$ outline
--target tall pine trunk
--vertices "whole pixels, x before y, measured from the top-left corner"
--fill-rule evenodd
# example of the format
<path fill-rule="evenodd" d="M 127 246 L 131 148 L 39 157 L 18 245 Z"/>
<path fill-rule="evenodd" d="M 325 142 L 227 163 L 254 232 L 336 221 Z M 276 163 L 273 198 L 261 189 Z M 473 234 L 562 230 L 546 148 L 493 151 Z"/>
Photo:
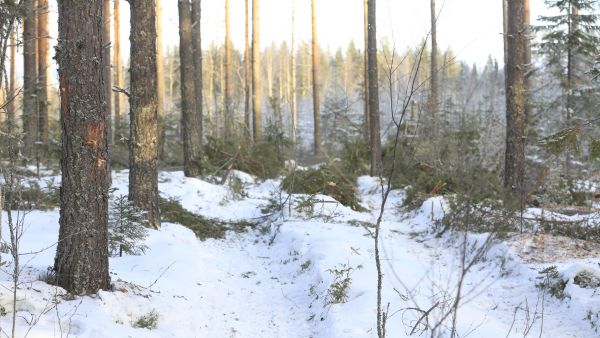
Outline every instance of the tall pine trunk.
<path fill-rule="evenodd" d="M 431 50 L 430 87 L 429 108 L 431 116 L 432 135 L 436 138 L 438 130 L 438 113 L 439 109 L 438 102 L 438 70 L 437 57 L 438 53 L 437 40 L 437 16 L 435 4 L 435 0 L 431 0 L 431 4 L 430 8 L 431 12 Z"/>
<path fill-rule="evenodd" d="M 104 59 L 106 60 L 105 67 L 105 75 L 104 73 L 107 107 L 107 131 L 110 138 L 109 147 L 111 147 L 113 142 L 112 121 L 112 75 L 110 41 L 111 34 L 110 7 L 110 0 L 104 0 L 105 21 L 104 24 L 104 33 L 106 44 L 104 48 Z"/>
<path fill-rule="evenodd" d="M 163 153 L 165 132 L 165 69 L 163 50 L 162 12 L 161 0 L 156 0 L 156 35 L 157 33 L 156 45 L 157 93 L 158 128 L 159 142 L 159 154 Z"/>
<path fill-rule="evenodd" d="M 376 24 L 376 0 L 368 0 L 368 72 L 369 94 L 370 139 L 370 153 L 371 175 L 376 176 L 381 174 L 381 147 L 380 124 L 379 102 L 378 91 L 378 76 L 377 53 Z"/>
<path fill-rule="evenodd" d="M 526 111 L 526 105 L 527 83 L 525 77 L 529 68 L 527 61 L 527 55 L 529 46 L 527 33 L 529 24 L 526 20 L 526 0 L 514 0 L 508 2 L 507 13 L 508 20 L 507 25 L 507 51 L 505 68 L 506 76 L 506 142 L 504 184 L 506 188 L 510 189 L 514 194 L 522 199 L 525 195 L 525 165 L 526 129 L 527 120 Z"/>
<path fill-rule="evenodd" d="M 38 86 L 39 86 L 37 95 L 39 118 L 39 139 L 42 144 L 47 144 L 49 137 L 48 131 L 49 105 L 49 97 L 48 93 L 49 87 L 49 23 L 48 16 L 49 18 L 48 0 L 38 0 L 38 22 L 37 26 L 38 36 Z"/>
<path fill-rule="evenodd" d="M 150 226 L 154 228 L 160 228 L 160 222 L 157 161 L 158 151 L 157 59 L 156 52 L 156 25 L 155 21 L 156 5 L 153 0 L 130 0 L 131 16 L 131 31 L 130 35 L 131 45 L 131 68 L 130 127 L 130 162 L 129 185 L 129 198 L 135 206 L 145 211 Z"/>
<path fill-rule="evenodd" d="M 231 57 L 231 47 L 230 24 L 230 0 L 225 0 L 225 24 L 226 28 L 225 47 L 225 122 L 224 120 L 225 128 L 225 134 L 227 138 L 231 137 L 234 132 L 234 117 L 232 104 L 233 86 L 232 88 Z"/>
<path fill-rule="evenodd" d="M 196 164 L 200 171 L 202 170 L 200 160 L 202 155 L 203 123 L 203 94 L 202 90 L 203 86 L 202 57 L 201 38 L 201 0 L 192 0 L 191 6 L 192 26 L 192 39 L 193 57 L 194 75 L 195 107 L 195 131 L 196 153 L 195 157 Z"/>
<path fill-rule="evenodd" d="M 55 261 L 56 283 L 72 294 L 90 294 L 110 287 L 108 264 L 108 232 L 107 228 L 109 181 L 107 162 L 109 157 L 106 125 L 107 111 L 106 93 L 104 82 L 105 67 L 103 30 L 105 17 L 103 0 L 62 0 L 58 2 L 59 22 L 59 33 L 57 55 L 60 82 L 62 139 L 61 168 L 62 174 L 61 189 L 60 228 Z"/>
<path fill-rule="evenodd" d="M 291 127 L 290 138 L 292 143 L 296 145 L 297 139 L 297 103 L 296 74 L 296 62 L 295 39 L 295 0 L 292 0 L 292 28 L 291 51 L 290 50 L 291 58 L 291 66 L 290 64 L 291 72 Z"/>
<path fill-rule="evenodd" d="M 35 13 L 35 4 L 34 0 L 24 0 L 24 17 L 23 26 L 24 30 L 23 39 L 23 46 L 24 67 L 23 72 L 24 76 L 23 87 L 23 130 L 24 134 L 23 139 L 23 150 L 22 152 L 25 157 L 25 161 L 30 160 L 34 154 L 34 149 L 38 136 L 38 127 L 39 123 L 38 118 L 37 93 L 37 46 L 36 42 L 37 38 L 37 33 Z"/>
<path fill-rule="evenodd" d="M 253 138 L 255 142 L 260 141 L 262 133 L 262 115 L 261 84 L 260 77 L 261 79 L 260 54 L 260 35 L 259 0 L 252 0 L 252 91 L 253 125 Z"/>
<path fill-rule="evenodd" d="M 312 76 L 313 98 L 313 110 L 314 132 L 313 134 L 314 142 L 313 150 L 315 155 L 321 154 L 321 132 L 320 119 L 321 121 L 320 112 L 319 73 L 318 44 L 317 37 L 316 14 L 315 0 L 311 0 L 312 33 Z"/>
<path fill-rule="evenodd" d="M 250 132 L 251 128 L 250 121 L 250 97 L 251 75 L 251 62 L 250 57 L 249 34 L 249 6 L 248 2 L 251 0 L 244 0 L 245 6 L 245 41 L 244 64 L 244 121 L 244 131 L 245 139 L 251 140 Z"/>
<path fill-rule="evenodd" d="M 124 84 L 123 69 L 121 51 L 120 26 L 120 0 L 114 0 L 113 26 L 114 34 L 113 50 L 114 84 L 116 87 L 123 88 Z M 124 97 L 122 93 L 115 93 L 114 98 L 114 123 L 111 137 L 113 141 L 115 137 L 120 137 L 122 136 L 117 134 L 121 132 L 121 117 L 124 110 Z"/>
<path fill-rule="evenodd" d="M 195 66 L 194 55 L 194 49 L 192 45 L 192 19 L 191 6 L 189 0 L 178 0 L 180 47 L 179 45 L 180 58 L 181 90 L 182 112 L 182 133 L 184 157 L 184 173 L 188 178 L 200 175 L 200 155 L 201 137 L 196 104 L 197 100 L 196 95 L 196 89 L 194 81 Z"/>
<path fill-rule="evenodd" d="M 364 118 L 363 122 L 364 126 L 364 135 L 366 142 L 366 144 L 370 144 L 370 122 L 369 99 L 369 83 L 368 76 L 369 72 L 368 65 L 368 21 L 369 23 L 368 14 L 368 0 L 364 0 L 364 6 L 363 10 L 364 14 L 364 79 Z"/>

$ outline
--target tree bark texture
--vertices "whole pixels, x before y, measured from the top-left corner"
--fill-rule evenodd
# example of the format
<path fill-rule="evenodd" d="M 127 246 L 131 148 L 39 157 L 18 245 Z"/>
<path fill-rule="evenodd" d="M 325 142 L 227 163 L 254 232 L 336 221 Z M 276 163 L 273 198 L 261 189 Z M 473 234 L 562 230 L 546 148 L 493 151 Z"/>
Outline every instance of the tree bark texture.
<path fill-rule="evenodd" d="M 39 133 L 39 139 L 42 144 L 47 144 L 48 140 L 49 97 L 48 93 L 49 85 L 49 43 L 50 39 L 49 32 L 49 15 L 48 0 L 38 0 L 38 21 L 37 25 L 38 39 L 38 91 L 37 95 L 39 119 L 38 123 Z"/>
<path fill-rule="evenodd" d="M 158 154 L 158 110 L 156 36 L 156 24 L 155 20 L 156 6 L 154 0 L 129 0 L 131 13 L 131 31 L 130 35 L 131 47 L 131 86 L 130 109 L 130 161 L 129 184 L 129 198 L 135 206 L 145 211 L 149 226 L 156 228 L 160 228 L 160 221 L 157 160 Z"/>
<path fill-rule="evenodd" d="M 59 238 L 54 266 L 57 284 L 73 294 L 86 294 L 95 293 L 100 289 L 108 289 L 110 285 L 108 266 L 107 219 L 109 178 L 107 168 L 107 161 L 109 157 L 106 125 L 107 111 L 106 93 L 104 85 L 105 66 L 104 51 L 104 26 L 105 14 L 102 0 L 62 0 L 58 2 L 59 20 L 59 35 L 57 53 L 60 80 L 62 143 L 61 162 L 62 176 Z"/>
<path fill-rule="evenodd" d="M 114 34 L 113 49 L 114 85 L 120 88 L 124 88 L 123 66 L 122 64 L 120 30 L 120 0 L 114 0 L 113 25 Z M 124 111 L 124 104 L 125 98 L 122 93 L 115 93 L 114 98 L 114 121 L 113 132 L 110 138 L 114 139 L 117 131 L 120 131 L 121 116 Z"/>
<path fill-rule="evenodd" d="M 192 20 L 191 5 L 189 0 L 178 0 L 180 45 L 179 49 L 180 57 L 181 90 L 182 110 L 182 136 L 184 155 L 184 174 L 188 177 L 198 176 L 200 173 L 199 161 L 201 160 L 201 145 L 200 122 L 198 119 L 196 103 L 196 89 L 194 79 L 195 68 L 194 57 L 194 49 L 192 45 Z"/>
<path fill-rule="evenodd" d="M 507 45 L 507 50 L 505 70 L 507 79 L 506 88 L 506 141 L 504 186 L 521 198 L 525 195 L 525 171 L 526 123 L 527 119 L 526 112 L 526 98 L 527 90 L 525 77 L 529 68 L 527 63 L 528 43 L 527 28 L 529 23 L 525 21 L 526 17 L 525 0 L 514 0 L 508 2 Z"/>
<path fill-rule="evenodd" d="M 38 139 L 38 124 L 39 126 L 37 99 L 37 42 L 37 33 L 35 13 L 35 4 L 34 0 L 24 0 L 24 16 L 23 27 L 24 31 L 23 38 L 24 75 L 23 88 L 23 130 L 24 134 L 23 139 L 23 148 L 22 152 L 25 157 L 25 161 L 30 160 L 34 153 L 35 144 Z"/>

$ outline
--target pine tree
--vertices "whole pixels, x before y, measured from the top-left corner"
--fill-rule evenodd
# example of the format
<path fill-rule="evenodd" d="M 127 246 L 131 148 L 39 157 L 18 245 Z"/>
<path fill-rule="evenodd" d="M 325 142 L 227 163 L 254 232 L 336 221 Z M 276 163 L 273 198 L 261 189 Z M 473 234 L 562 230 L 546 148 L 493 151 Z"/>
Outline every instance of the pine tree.
<path fill-rule="evenodd" d="M 57 53 L 60 80 L 62 140 L 61 164 L 62 180 L 61 190 L 60 227 L 54 268 L 56 273 L 57 284 L 73 294 L 86 294 L 95 293 L 100 289 L 108 289 L 110 285 L 108 265 L 108 198 L 109 178 L 107 164 L 109 157 L 106 124 L 107 103 L 105 99 L 104 74 L 105 61 L 103 47 L 105 43 L 103 35 L 105 17 L 103 0 L 62 0 L 58 2 L 59 22 L 59 31 Z"/>
<path fill-rule="evenodd" d="M 541 25 L 534 27 L 535 31 L 542 34 L 540 43 L 536 45 L 538 53 L 544 56 L 548 67 L 559 82 L 563 94 L 558 96 L 559 106 L 563 107 L 566 129 L 576 130 L 578 122 L 574 119 L 585 118 L 591 118 L 595 113 L 595 108 L 600 102 L 600 97 L 597 90 L 592 86 L 588 72 L 593 68 L 593 61 L 600 51 L 598 47 L 600 43 L 598 21 L 600 17 L 594 13 L 597 7 L 597 1 L 591 0 L 546 0 L 545 2 L 548 7 L 555 9 L 558 13 L 554 15 L 540 17 Z M 566 151 L 565 171 L 568 177 L 570 175 L 571 159 L 571 154 Z M 591 114 L 585 114 L 589 110 Z"/>
<path fill-rule="evenodd" d="M 155 16 L 156 6 L 154 0 L 129 0 L 131 11 L 130 27 L 131 53 L 131 68 L 130 125 L 130 148 L 129 197 L 135 206 L 147 212 L 148 224 L 154 228 L 160 228 L 160 220 L 158 184 L 158 141 L 157 72 L 156 39 L 156 29 Z"/>

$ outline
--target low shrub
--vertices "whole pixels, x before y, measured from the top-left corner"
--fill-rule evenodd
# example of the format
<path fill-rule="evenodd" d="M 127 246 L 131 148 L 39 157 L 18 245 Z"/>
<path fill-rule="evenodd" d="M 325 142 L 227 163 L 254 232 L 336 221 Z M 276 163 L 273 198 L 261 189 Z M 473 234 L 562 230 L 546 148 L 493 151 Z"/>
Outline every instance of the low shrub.
<path fill-rule="evenodd" d="M 282 182 L 282 186 L 288 193 L 313 195 L 320 194 L 327 195 L 332 197 L 342 204 L 356 210 L 363 210 L 356 195 L 356 181 L 353 177 L 351 178 L 343 176 L 335 167 L 328 165 L 324 165 L 316 169 L 312 168 L 304 170 L 295 170 L 286 176 Z"/>

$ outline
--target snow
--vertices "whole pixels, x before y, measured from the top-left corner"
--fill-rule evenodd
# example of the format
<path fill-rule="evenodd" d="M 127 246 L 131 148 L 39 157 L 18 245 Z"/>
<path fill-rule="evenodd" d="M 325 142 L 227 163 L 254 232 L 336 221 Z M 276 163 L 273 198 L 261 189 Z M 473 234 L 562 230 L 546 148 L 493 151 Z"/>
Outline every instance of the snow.
<path fill-rule="evenodd" d="M 145 243 L 150 249 L 142 256 L 111 257 L 110 270 L 114 291 L 100 291 L 96 296 L 68 297 L 62 289 L 39 281 L 53 263 L 58 231 L 58 210 L 29 212 L 25 216 L 26 230 L 21 241 L 21 260 L 23 272 L 18 288 L 16 337 L 43 337 L 276 337 L 351 338 L 376 337 L 376 273 L 372 235 L 382 200 L 380 180 L 370 177 L 359 177 L 358 192 L 368 212 L 353 211 L 327 196 L 287 195 L 279 189 L 280 180 L 260 181 L 245 173 L 232 171 L 223 185 L 219 178 L 197 179 L 184 177 L 181 172 L 162 172 L 159 176 L 160 196 L 179 199 L 186 209 L 210 218 L 261 221 L 268 231 L 252 230 L 242 233 L 229 233 L 225 239 L 198 240 L 190 230 L 178 224 L 163 223 L 160 230 L 151 230 Z M 582 271 L 599 277 L 598 253 L 569 257 L 566 253 L 530 261 L 525 254 L 535 252 L 536 238 L 515 236 L 505 242 L 495 241 L 482 260 L 471 268 L 464 279 L 456 322 L 459 336 L 480 337 L 543 337 L 599 337 L 593 326 L 599 324 L 600 296 L 597 289 L 585 289 L 573 281 Z M 461 273 L 463 249 L 469 260 L 487 240 L 487 234 L 448 232 L 438 239 L 430 230 L 450 209 L 443 197 L 428 198 L 418 210 L 406 212 L 400 208 L 404 192 L 391 191 L 382 223 L 380 244 L 383 274 L 383 307 L 388 310 L 387 337 L 408 337 L 416 324 L 414 335 L 435 325 L 452 307 Z M 11 328 L 12 302 L 9 255 L 1 254 L 4 265 L 0 274 L 0 304 L 7 314 L 0 318 L 0 326 L 4 333 Z M 567 283 L 565 300 L 558 300 L 537 287 L 539 271 L 554 264 Z M 350 279 L 345 302 L 336 304 L 331 296 L 332 285 L 339 282 L 346 268 Z M 135 328 L 133 322 L 152 311 L 159 315 L 156 329 Z M 113 173 L 114 194 L 126 194 L 128 171 Z M 450 336 L 451 316 L 437 329 L 441 337 Z M 282 202 L 282 213 L 261 211 L 274 202 Z M 3 234 L 7 234 L 6 216 L 3 212 Z M 233 179 L 242 183 L 242 189 L 234 187 Z M 431 315 L 419 321 L 427 309 Z M 530 210 L 529 215 L 539 215 L 538 211 Z M 307 201 L 312 201 L 312 208 L 306 208 Z"/>

